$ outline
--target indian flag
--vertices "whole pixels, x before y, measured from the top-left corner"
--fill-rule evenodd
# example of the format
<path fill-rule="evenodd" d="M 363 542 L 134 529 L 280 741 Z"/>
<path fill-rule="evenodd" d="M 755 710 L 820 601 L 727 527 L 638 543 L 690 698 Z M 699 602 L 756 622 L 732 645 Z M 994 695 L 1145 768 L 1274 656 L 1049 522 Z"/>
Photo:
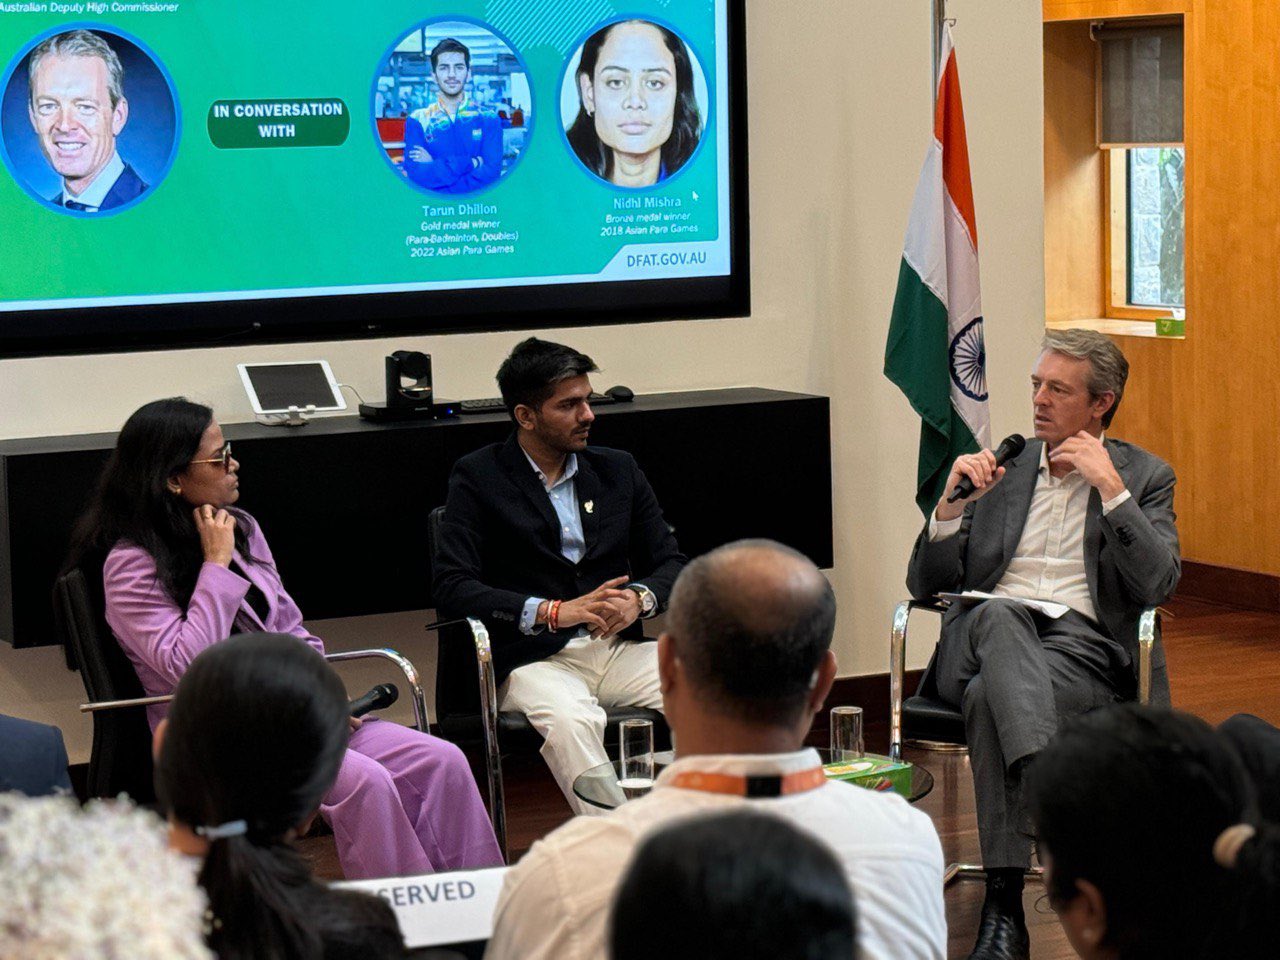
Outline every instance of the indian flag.
<path fill-rule="evenodd" d="M 943 41 L 933 134 L 913 201 L 886 349 L 885 375 L 901 388 L 922 419 L 916 501 L 927 517 L 942 494 L 950 465 L 958 455 L 991 446 L 975 214 L 959 80 L 952 38 L 948 28 Z"/>

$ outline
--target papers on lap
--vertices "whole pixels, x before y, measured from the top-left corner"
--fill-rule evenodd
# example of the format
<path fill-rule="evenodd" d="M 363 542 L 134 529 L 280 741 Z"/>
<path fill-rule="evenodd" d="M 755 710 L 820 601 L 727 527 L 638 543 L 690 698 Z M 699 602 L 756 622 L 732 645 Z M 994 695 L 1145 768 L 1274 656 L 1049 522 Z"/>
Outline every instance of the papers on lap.
<path fill-rule="evenodd" d="M 1048 601 L 1002 596 L 980 591 L 965 591 L 961 593 L 939 593 L 938 596 L 942 599 L 965 606 L 971 606 L 990 599 L 997 599 L 1006 600 L 1026 606 L 1054 619 L 1058 619 L 1068 612 L 1070 608 L 1066 605 Z"/>

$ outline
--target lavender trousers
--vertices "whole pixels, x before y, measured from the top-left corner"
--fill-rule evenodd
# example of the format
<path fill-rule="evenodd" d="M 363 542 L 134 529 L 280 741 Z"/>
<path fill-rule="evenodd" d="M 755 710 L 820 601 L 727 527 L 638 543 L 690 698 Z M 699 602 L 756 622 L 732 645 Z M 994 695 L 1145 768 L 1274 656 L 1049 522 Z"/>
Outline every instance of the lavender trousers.
<path fill-rule="evenodd" d="M 335 784 L 321 802 L 321 814 L 334 831 L 340 863 L 347 880 L 416 875 L 503 865 L 503 859 L 467 760 L 455 745 L 392 722 L 369 718 L 354 732 Z"/>

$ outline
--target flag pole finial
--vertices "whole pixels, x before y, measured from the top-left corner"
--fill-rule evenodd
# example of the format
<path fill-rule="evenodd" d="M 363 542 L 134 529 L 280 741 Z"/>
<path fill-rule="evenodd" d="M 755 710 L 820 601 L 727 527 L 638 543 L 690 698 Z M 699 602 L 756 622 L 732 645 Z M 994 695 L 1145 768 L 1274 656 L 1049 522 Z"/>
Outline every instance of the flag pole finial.
<path fill-rule="evenodd" d="M 947 0 L 932 0 L 932 91 L 931 106 L 936 106 L 942 67 L 941 60 L 941 55 L 943 47 L 943 39 L 947 21 L 946 10 Z"/>

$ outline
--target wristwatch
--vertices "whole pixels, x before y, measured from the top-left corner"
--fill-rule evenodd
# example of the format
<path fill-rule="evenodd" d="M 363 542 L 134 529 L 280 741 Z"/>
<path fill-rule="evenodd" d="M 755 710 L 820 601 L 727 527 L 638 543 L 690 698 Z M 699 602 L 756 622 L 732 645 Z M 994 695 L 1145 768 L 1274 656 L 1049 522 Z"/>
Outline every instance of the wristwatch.
<path fill-rule="evenodd" d="M 641 583 L 628 583 L 624 588 L 635 592 L 639 598 L 641 607 L 640 618 L 650 618 L 657 612 L 657 599 L 654 593 Z"/>

